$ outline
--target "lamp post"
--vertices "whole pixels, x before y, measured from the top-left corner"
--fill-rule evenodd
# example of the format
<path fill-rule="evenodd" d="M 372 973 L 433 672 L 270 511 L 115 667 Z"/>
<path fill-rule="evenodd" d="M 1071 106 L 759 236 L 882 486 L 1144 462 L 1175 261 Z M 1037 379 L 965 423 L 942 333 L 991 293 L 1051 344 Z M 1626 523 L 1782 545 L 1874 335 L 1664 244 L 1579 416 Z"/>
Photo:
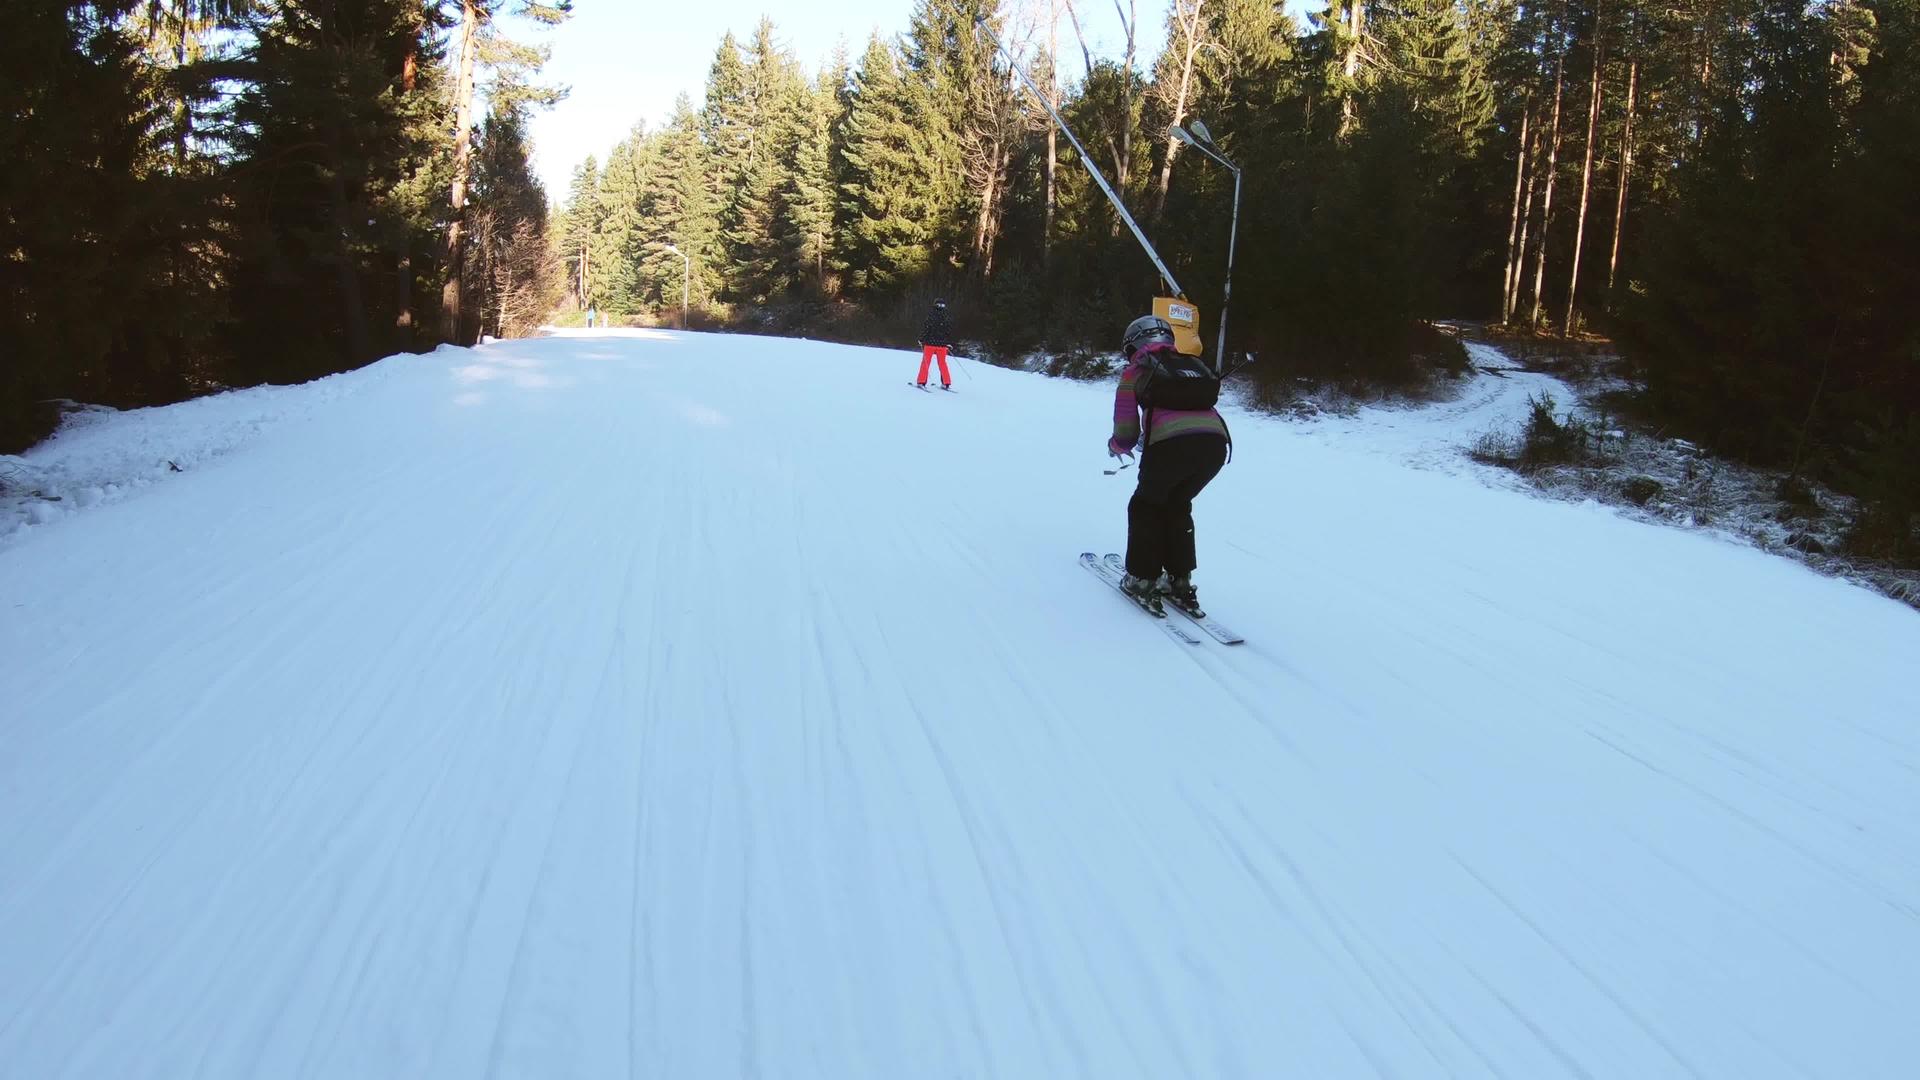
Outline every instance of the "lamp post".
<path fill-rule="evenodd" d="M 671 244 L 662 244 L 663 249 L 683 258 L 683 279 L 682 330 L 687 330 L 688 300 L 690 288 L 690 257 Z"/>
<path fill-rule="evenodd" d="M 1172 136 L 1201 152 L 1232 172 L 1234 179 L 1234 192 L 1228 254 L 1217 345 L 1218 362 L 1224 371 L 1226 360 L 1225 345 L 1231 288 L 1231 278 L 1237 234 L 1237 220 L 1241 189 L 1241 169 L 1218 150 L 1205 123 L 1195 120 L 1190 130 L 1176 126 L 1171 128 Z"/>

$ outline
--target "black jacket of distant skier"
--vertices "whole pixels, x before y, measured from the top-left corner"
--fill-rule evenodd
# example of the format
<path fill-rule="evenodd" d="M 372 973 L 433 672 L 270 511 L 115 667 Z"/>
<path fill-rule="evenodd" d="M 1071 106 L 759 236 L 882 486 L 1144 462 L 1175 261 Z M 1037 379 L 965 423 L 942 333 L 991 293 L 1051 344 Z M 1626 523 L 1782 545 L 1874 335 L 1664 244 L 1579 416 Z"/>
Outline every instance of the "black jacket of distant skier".
<path fill-rule="evenodd" d="M 947 309 L 937 306 L 930 310 L 921 332 L 919 341 L 923 345 L 929 345 L 947 347 L 952 345 L 952 329 Z"/>

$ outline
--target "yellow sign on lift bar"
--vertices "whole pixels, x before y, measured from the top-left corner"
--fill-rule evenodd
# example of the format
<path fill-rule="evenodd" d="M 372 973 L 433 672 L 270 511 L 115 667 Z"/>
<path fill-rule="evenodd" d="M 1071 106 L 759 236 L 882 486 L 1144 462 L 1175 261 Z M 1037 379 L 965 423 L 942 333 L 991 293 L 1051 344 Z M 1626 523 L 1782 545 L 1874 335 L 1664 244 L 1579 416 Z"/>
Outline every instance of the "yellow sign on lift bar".
<path fill-rule="evenodd" d="M 1173 331 L 1175 347 L 1179 352 L 1196 357 L 1204 355 L 1204 345 L 1201 339 L 1199 325 L 1200 315 L 1197 306 L 1183 298 L 1156 296 L 1153 302 L 1153 313 L 1168 322 Z"/>

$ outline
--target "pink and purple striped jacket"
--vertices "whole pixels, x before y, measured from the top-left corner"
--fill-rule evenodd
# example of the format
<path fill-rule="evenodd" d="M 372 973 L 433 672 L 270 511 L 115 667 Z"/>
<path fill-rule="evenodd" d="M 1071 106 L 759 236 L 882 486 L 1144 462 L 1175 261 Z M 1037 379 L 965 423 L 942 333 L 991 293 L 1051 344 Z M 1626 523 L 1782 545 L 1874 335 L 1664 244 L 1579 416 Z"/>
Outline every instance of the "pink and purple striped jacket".
<path fill-rule="evenodd" d="M 1230 436 L 1225 423 L 1216 410 L 1176 410 L 1157 408 L 1150 413 L 1151 429 L 1147 432 L 1146 445 L 1151 445 L 1168 438 L 1194 434 L 1213 434 L 1224 438 Z M 1140 440 L 1142 408 L 1135 397 L 1134 386 L 1141 369 L 1140 363 L 1131 360 L 1122 372 L 1115 398 L 1113 432 L 1109 447 L 1117 451 L 1130 451 Z M 1147 346 L 1142 352 L 1171 346 Z"/>

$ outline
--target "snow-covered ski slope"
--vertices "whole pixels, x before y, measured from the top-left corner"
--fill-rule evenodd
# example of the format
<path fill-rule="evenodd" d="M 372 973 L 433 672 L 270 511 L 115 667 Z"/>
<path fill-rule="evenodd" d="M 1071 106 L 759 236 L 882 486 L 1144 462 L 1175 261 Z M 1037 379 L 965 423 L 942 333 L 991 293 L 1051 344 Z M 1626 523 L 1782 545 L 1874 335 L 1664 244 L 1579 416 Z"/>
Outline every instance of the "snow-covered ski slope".
<path fill-rule="evenodd" d="M 916 356 L 795 341 L 631 332 L 568 336 L 394 359 L 320 385 L 194 403 L 209 430 L 279 394 L 286 406 L 182 473 L 0 541 L 0 1076 L 123 1077 L 1914 1077 L 1920 1046 L 1920 616 L 1889 601 L 1752 550 L 1488 486 L 1470 469 L 1417 468 L 1368 444 L 1365 424 L 1299 426 L 1233 413 L 1237 456 L 1198 504 L 1201 596 L 1248 644 L 1180 646 L 1074 563 L 1080 550 L 1119 550 L 1132 472 L 1103 477 L 1109 389 L 968 364 L 952 396 L 908 389 Z M 45 470 L 124 429 L 157 439 L 150 414 L 127 414 L 28 456 Z"/>

